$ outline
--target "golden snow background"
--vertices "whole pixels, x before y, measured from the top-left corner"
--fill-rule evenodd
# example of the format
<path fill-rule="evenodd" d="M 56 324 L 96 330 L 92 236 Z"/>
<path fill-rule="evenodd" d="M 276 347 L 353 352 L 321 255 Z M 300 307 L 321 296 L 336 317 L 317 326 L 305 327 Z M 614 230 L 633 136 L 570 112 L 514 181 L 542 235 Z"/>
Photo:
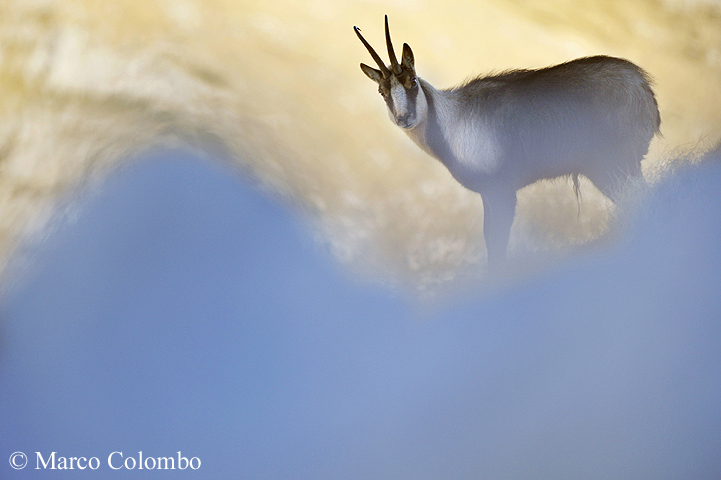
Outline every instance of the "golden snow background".
<path fill-rule="evenodd" d="M 664 137 L 655 139 L 643 167 L 646 172 L 679 153 L 712 145 L 721 139 L 721 3 L 716 1 L 646 0 L 459 1 L 399 0 L 376 1 L 194 0 L 4 0 L 0 6 L 0 264 L 6 280 L 25 246 L 48 234 L 48 227 L 77 194 L 96 187 L 113 170 L 158 148 L 189 148 L 234 165 L 307 219 L 316 235 L 340 263 L 371 277 L 420 289 L 434 288 L 464 273 L 481 271 L 485 260 L 481 198 L 457 185 L 443 166 L 425 154 L 391 123 L 374 86 L 357 67 L 370 58 L 351 28 L 357 24 L 370 42 L 383 51 L 383 15 L 388 13 L 394 42 L 413 46 L 419 75 L 440 89 L 454 85 L 473 75 L 508 69 L 542 67 L 583 56 L 601 54 L 624 57 L 642 66 L 655 78 Z M 605 231 L 613 206 L 587 182 L 583 182 L 580 215 L 569 180 L 536 184 L 521 191 L 511 242 L 511 255 L 518 257 L 531 252 L 560 252 L 598 237 Z"/>

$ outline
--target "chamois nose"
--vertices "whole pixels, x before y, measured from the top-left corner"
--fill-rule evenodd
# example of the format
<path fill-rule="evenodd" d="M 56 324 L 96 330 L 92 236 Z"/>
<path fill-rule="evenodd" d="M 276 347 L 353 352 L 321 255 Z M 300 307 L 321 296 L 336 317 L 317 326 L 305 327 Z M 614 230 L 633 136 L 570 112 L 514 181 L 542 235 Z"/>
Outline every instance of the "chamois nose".
<path fill-rule="evenodd" d="M 396 121 L 397 125 L 398 125 L 405 128 L 409 126 L 410 126 L 411 121 L 411 117 L 410 113 L 408 113 L 404 115 L 400 115 L 396 117 Z"/>

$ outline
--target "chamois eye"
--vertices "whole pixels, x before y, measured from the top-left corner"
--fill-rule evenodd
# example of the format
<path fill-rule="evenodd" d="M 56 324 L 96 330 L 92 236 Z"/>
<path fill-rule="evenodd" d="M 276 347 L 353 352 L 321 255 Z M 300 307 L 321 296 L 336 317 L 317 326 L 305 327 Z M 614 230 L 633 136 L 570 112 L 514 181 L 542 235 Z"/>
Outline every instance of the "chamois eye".
<path fill-rule="evenodd" d="M 379 92 L 381 96 L 385 98 L 386 96 L 385 92 L 383 90 L 379 89 Z"/>
<path fill-rule="evenodd" d="M 418 87 L 418 82 L 417 78 L 413 78 L 410 85 L 413 89 Z"/>

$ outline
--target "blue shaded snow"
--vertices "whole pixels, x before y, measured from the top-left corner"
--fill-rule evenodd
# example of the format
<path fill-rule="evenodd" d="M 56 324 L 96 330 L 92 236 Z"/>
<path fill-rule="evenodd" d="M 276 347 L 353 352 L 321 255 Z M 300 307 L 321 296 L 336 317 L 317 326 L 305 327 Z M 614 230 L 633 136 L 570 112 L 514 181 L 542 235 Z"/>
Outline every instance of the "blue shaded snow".
<path fill-rule="evenodd" d="M 0 464 L 0 477 L 12 479 L 59 478 L 426 479 L 447 478 L 721 479 L 721 158 L 681 170 L 655 188 L 638 213 L 619 246 L 595 258 L 582 259 L 528 283 L 496 294 L 450 302 L 419 319 L 417 307 L 380 287 L 350 282 L 309 239 L 306 231 L 285 208 L 217 166 L 174 151 L 125 169 L 105 182 L 103 189 L 84 200 L 74 222 L 64 222 L 35 253 L 29 277 L 9 292 L 0 307 L 0 455 L 26 452 L 30 465 L 16 472 L 5 459 Z M 144 457 L 196 456 L 202 463 L 198 471 L 111 470 L 106 460 L 113 451 L 137 459 L 141 450 Z M 35 454 L 100 458 L 99 470 L 39 472 Z"/>

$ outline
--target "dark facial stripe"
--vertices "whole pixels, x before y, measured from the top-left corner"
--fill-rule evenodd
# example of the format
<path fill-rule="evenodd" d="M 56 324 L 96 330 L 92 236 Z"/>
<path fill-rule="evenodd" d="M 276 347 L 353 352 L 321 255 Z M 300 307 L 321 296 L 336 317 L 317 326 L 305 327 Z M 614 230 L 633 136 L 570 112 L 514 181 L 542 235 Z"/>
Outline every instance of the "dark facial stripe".
<path fill-rule="evenodd" d="M 387 92 L 384 98 L 388 108 L 390 111 L 395 113 L 394 104 L 393 99 L 391 94 L 390 86 L 389 84 L 385 91 Z"/>

